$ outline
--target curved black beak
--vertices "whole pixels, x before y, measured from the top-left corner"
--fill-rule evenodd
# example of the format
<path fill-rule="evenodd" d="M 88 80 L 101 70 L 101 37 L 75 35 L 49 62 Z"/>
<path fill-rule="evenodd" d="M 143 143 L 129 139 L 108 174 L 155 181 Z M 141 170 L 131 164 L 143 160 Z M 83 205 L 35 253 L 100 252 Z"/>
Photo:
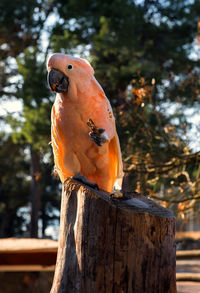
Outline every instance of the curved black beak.
<path fill-rule="evenodd" d="M 49 86 L 51 90 L 56 92 L 58 93 L 62 93 L 67 92 L 69 84 L 69 80 L 67 76 L 63 73 L 60 71 L 56 69 L 52 68 L 48 73 L 47 79 Z"/>

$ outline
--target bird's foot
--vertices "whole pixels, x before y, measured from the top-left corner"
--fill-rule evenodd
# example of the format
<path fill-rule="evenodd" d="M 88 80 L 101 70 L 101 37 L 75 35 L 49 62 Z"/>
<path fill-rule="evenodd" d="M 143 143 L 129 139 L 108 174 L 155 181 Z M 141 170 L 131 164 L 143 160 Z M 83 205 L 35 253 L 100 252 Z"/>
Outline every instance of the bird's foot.
<path fill-rule="evenodd" d="M 108 138 L 106 134 L 107 133 L 103 134 L 105 131 L 105 129 L 101 128 L 97 128 L 92 119 L 89 119 L 87 123 L 88 127 L 89 126 L 91 130 L 91 132 L 89 132 L 89 134 L 91 141 L 94 141 L 98 146 L 102 146 L 102 144 L 104 144 L 107 140 L 108 142 Z"/>
<path fill-rule="evenodd" d="M 90 137 L 90 140 L 95 142 L 98 146 L 102 146 L 102 144 L 103 144 L 108 140 L 105 135 L 101 135 L 101 136 L 91 132 L 89 133 Z"/>
<path fill-rule="evenodd" d="M 115 190 L 111 195 L 110 193 L 110 197 L 113 199 L 114 197 L 114 199 L 118 199 L 123 197 L 123 193 L 119 190 Z"/>
<path fill-rule="evenodd" d="M 87 178 L 80 173 L 76 174 L 73 176 L 71 178 L 78 181 L 95 189 L 99 189 L 98 185 L 95 183 L 88 181 Z"/>

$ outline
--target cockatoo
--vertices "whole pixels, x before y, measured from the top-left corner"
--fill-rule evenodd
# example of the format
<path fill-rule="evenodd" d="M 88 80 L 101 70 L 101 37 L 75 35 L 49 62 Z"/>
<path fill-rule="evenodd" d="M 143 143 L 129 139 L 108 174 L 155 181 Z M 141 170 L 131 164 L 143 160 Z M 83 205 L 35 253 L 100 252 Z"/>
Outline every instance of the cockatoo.
<path fill-rule="evenodd" d="M 115 120 L 111 106 L 102 88 L 95 78 L 93 69 L 89 62 L 84 59 L 75 57 L 68 55 L 58 53 L 51 55 L 47 62 L 48 82 L 51 90 L 57 92 L 51 115 L 51 139 L 53 150 L 56 170 L 62 182 L 64 182 L 68 176 L 86 183 L 94 185 L 97 184 L 100 189 L 112 193 L 115 183 L 117 182 L 119 190 L 122 182 L 123 172 L 122 158 L 118 136 L 116 131 Z"/>

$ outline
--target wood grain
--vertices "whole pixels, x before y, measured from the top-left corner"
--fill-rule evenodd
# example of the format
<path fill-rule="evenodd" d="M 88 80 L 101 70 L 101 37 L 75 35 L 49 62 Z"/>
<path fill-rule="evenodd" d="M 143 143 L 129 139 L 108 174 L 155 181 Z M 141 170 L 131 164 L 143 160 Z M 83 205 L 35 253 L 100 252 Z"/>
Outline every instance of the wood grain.
<path fill-rule="evenodd" d="M 71 293 L 84 292 L 82 293 L 114 292 L 155 293 L 176 292 L 175 257 L 176 252 L 174 239 L 175 235 L 175 219 L 170 211 L 156 204 L 152 201 L 138 194 L 132 193 L 126 193 L 124 199 L 111 199 L 108 193 L 91 189 L 76 182 L 71 179 L 67 179 L 64 185 L 62 195 L 59 246 L 55 274 L 51 293 Z"/>

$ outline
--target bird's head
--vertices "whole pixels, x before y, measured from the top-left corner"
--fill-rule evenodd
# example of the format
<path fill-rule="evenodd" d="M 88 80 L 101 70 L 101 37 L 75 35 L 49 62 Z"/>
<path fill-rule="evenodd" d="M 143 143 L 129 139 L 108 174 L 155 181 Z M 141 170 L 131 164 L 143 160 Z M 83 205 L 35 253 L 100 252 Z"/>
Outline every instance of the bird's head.
<path fill-rule="evenodd" d="M 87 90 L 87 84 L 91 79 L 94 73 L 93 69 L 89 63 L 89 62 L 84 59 L 80 58 L 72 57 L 73 56 L 57 53 L 49 57 L 47 64 L 48 76 L 47 78 L 49 86 L 51 90 L 57 93 L 66 93 L 70 97 L 74 97 L 78 91 L 81 92 Z"/>

